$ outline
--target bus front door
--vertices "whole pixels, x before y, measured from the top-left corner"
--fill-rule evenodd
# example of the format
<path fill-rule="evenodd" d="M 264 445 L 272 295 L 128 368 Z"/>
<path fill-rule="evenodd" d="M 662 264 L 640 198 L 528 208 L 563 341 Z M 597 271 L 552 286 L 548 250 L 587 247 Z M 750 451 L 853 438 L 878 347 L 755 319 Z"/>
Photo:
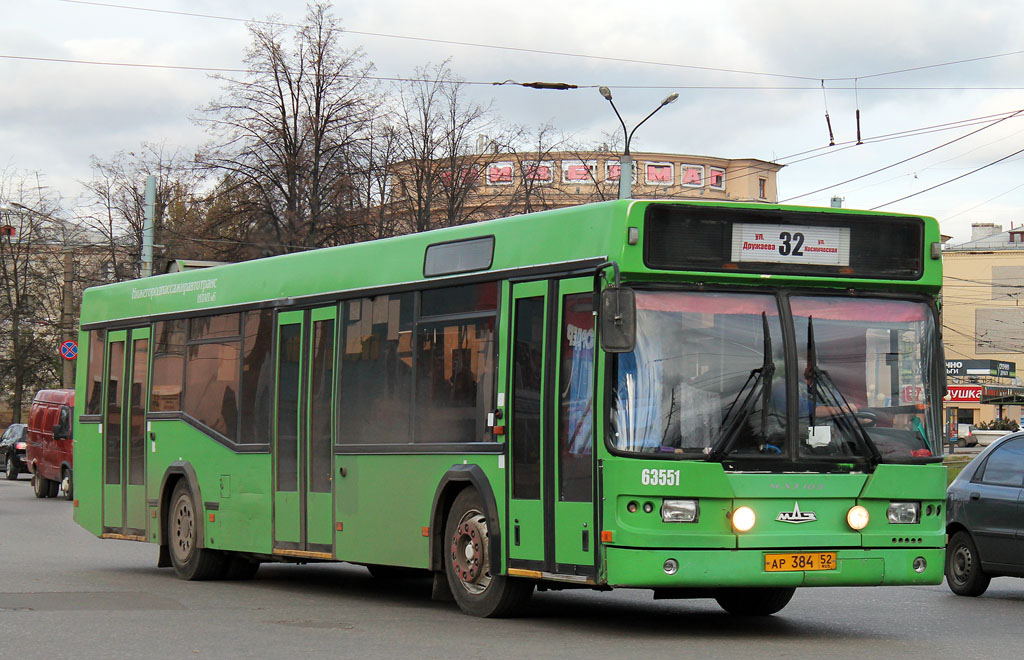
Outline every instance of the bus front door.
<path fill-rule="evenodd" d="M 274 550 L 276 554 L 322 558 L 333 558 L 332 465 L 335 427 L 334 392 L 337 379 L 335 375 L 336 307 L 279 313 L 277 335 L 278 373 L 274 446 Z"/>
<path fill-rule="evenodd" d="M 570 279 L 512 284 L 509 319 L 511 358 L 508 390 L 509 512 L 508 554 L 510 567 L 563 575 L 594 576 L 595 512 L 593 497 L 594 343 L 593 278 Z"/>
<path fill-rule="evenodd" d="M 146 526 L 145 464 L 146 460 L 146 409 L 148 398 L 149 372 L 149 328 L 132 328 L 108 333 L 105 384 L 105 407 L 103 422 L 104 454 L 103 518 L 104 532 L 109 535 L 124 536 L 145 540 Z"/>

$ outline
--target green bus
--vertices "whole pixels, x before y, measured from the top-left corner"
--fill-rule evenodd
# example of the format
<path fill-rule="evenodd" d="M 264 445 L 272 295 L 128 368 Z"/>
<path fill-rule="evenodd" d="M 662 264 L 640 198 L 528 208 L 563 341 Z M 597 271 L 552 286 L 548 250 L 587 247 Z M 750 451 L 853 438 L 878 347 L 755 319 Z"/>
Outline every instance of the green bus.
<path fill-rule="evenodd" d="M 651 588 L 655 598 L 713 598 L 731 614 L 768 615 L 782 609 L 800 586 L 938 584 L 943 577 L 945 488 L 940 413 L 944 382 L 938 302 L 942 277 L 938 224 L 930 217 L 760 204 L 625 200 L 548 211 L 411 235 L 107 285 L 84 292 L 74 432 L 75 521 L 97 536 L 158 544 L 159 562 L 184 579 L 249 578 L 263 562 L 343 561 L 367 566 L 373 575 L 433 574 L 433 594 L 476 616 L 501 616 L 520 610 L 535 589 Z"/>

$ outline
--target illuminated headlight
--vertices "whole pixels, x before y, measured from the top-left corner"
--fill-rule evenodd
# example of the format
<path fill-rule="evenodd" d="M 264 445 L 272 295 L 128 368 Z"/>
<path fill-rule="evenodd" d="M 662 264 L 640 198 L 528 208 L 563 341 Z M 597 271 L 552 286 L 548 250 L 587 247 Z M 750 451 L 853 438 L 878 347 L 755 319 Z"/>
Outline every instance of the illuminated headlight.
<path fill-rule="evenodd" d="M 756 516 L 754 512 L 750 507 L 742 506 L 733 511 L 732 517 L 732 524 L 735 530 L 742 532 L 749 531 L 754 525 L 756 520 Z"/>
<path fill-rule="evenodd" d="M 887 512 L 887 516 L 889 523 L 896 524 L 915 524 L 920 522 L 920 514 L 921 506 L 919 502 L 890 502 Z"/>
<path fill-rule="evenodd" d="M 661 509 L 661 514 L 663 522 L 697 522 L 699 515 L 699 507 L 698 500 L 686 499 L 684 500 L 664 500 Z"/>
<path fill-rule="evenodd" d="M 869 511 L 864 507 L 860 505 L 855 505 L 849 509 L 847 516 L 848 525 L 853 529 L 858 531 L 864 529 L 867 525 L 870 519 Z"/>

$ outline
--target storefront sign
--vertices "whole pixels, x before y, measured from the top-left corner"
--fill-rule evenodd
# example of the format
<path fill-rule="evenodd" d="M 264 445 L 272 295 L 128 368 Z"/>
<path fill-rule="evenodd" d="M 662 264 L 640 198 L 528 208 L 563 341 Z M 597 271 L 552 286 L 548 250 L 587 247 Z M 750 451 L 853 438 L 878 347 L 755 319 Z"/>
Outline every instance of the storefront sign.
<path fill-rule="evenodd" d="M 946 360 L 946 376 L 968 376 L 975 375 L 1015 378 L 1015 362 L 988 360 Z"/>
<path fill-rule="evenodd" d="M 952 402 L 959 402 L 980 403 L 982 392 L 982 386 L 978 386 L 970 385 L 966 386 L 954 385 L 949 385 L 946 400 Z"/>

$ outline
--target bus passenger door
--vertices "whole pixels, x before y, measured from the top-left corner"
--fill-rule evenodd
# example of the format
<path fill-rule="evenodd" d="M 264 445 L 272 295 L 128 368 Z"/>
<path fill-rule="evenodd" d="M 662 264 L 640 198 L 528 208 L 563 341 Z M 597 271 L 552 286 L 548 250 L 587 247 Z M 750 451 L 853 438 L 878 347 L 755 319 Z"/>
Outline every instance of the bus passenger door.
<path fill-rule="evenodd" d="M 105 408 L 103 424 L 104 456 L 103 524 L 105 532 L 145 538 L 147 520 L 145 516 L 146 409 L 149 380 L 149 327 L 109 332 L 107 339 L 108 356 L 105 374 Z"/>
<path fill-rule="evenodd" d="M 331 558 L 333 547 L 332 469 L 334 421 L 336 306 L 311 310 L 279 313 L 278 320 L 276 417 L 274 443 L 274 553 L 286 555 Z"/>
<path fill-rule="evenodd" d="M 545 557 L 545 544 L 541 446 L 544 411 L 544 357 L 546 332 L 547 282 L 512 283 L 509 351 L 511 355 L 507 404 L 508 418 L 506 426 L 509 457 L 508 556 L 518 567 L 541 571 Z"/>
<path fill-rule="evenodd" d="M 593 498 L 593 445 L 594 329 L 592 277 L 559 281 L 512 284 L 508 389 L 509 514 L 508 555 L 511 568 L 586 576 L 594 575 L 595 513 Z"/>
<path fill-rule="evenodd" d="M 557 573 L 594 576 L 595 516 L 593 493 L 594 488 L 595 396 L 595 329 L 593 277 L 563 280 L 558 283 L 557 334 L 557 363 L 551 371 L 555 382 L 552 388 L 557 418 L 551 426 L 554 461 L 552 490 L 553 501 L 554 564 Z"/>

